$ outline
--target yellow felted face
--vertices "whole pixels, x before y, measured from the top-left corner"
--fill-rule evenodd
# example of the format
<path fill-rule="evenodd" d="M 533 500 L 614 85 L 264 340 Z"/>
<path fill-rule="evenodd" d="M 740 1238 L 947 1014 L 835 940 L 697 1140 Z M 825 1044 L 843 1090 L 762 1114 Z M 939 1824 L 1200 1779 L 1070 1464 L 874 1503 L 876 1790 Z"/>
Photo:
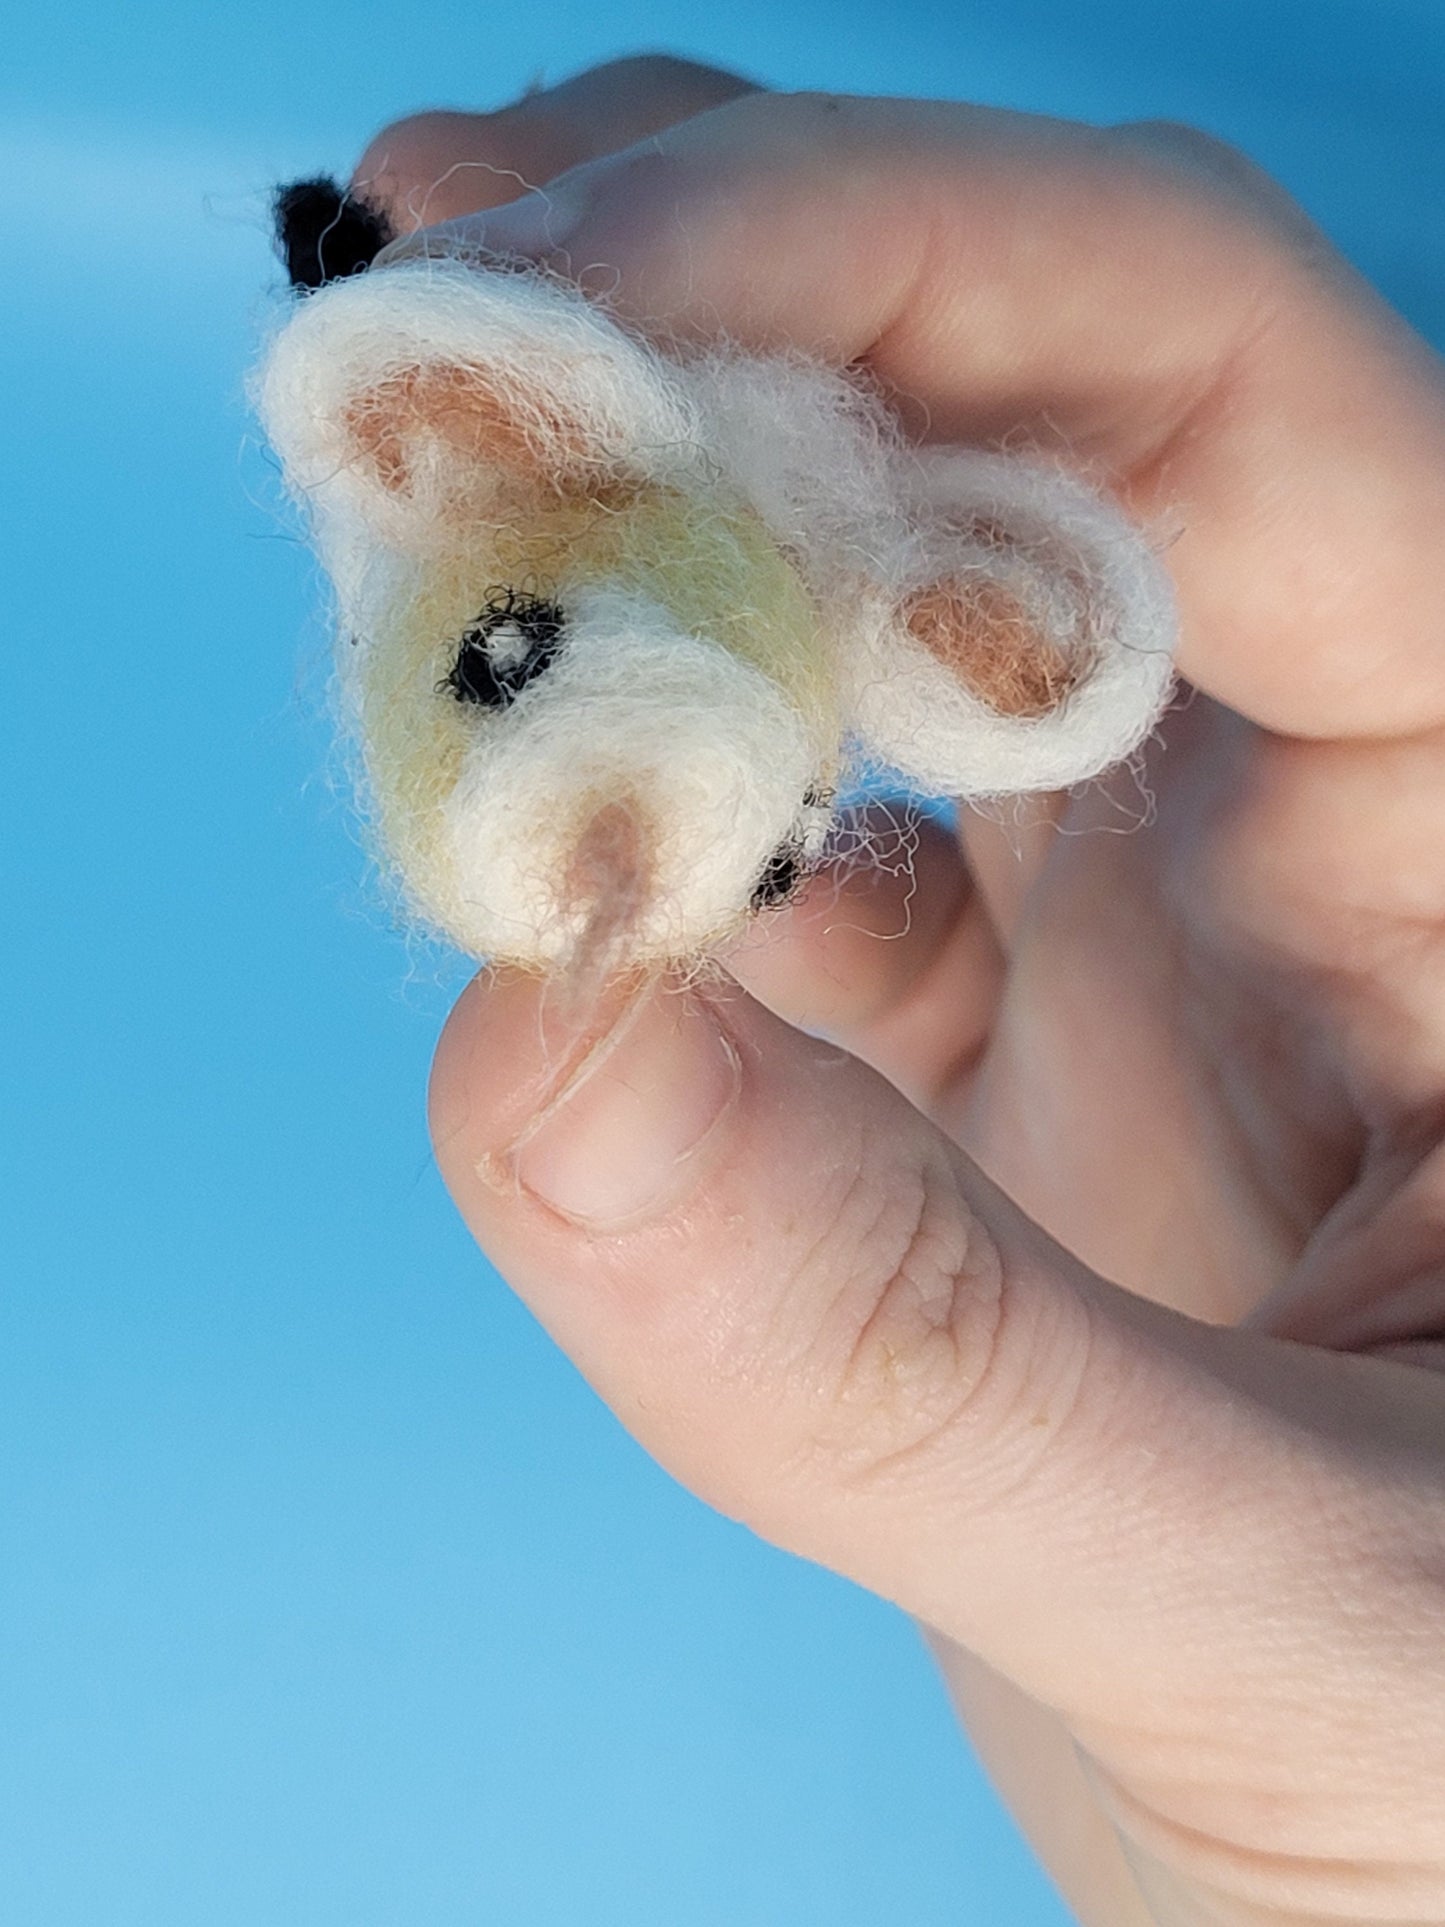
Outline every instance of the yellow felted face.
<path fill-rule="evenodd" d="M 753 511 L 743 504 L 700 506 L 673 488 L 640 486 L 624 504 L 565 498 L 537 499 L 524 526 L 475 523 L 472 541 L 419 561 L 403 574 L 358 645 L 356 687 L 365 757 L 382 835 L 424 903 L 445 902 L 455 894 L 455 828 L 447 809 L 469 760 L 516 732 L 521 708 L 534 720 L 548 721 L 546 677 L 556 677 L 568 649 L 569 614 L 608 590 L 620 615 L 649 610 L 675 627 L 678 653 L 688 643 L 726 652 L 786 698 L 816 751 L 810 788 L 816 798 L 832 790 L 836 775 L 837 716 L 828 659 L 813 605 L 798 575 Z M 589 724 L 587 698 L 648 694 L 622 685 L 636 641 L 623 633 L 590 637 L 593 675 L 554 698 L 553 728 L 576 729 L 582 765 L 591 749 L 592 781 L 555 806 L 574 810 L 580 824 L 625 796 L 633 813 L 667 817 L 668 796 L 646 794 L 653 777 L 642 756 L 628 765 L 599 733 L 607 725 L 599 704 Z M 487 626 L 507 654 L 496 693 L 469 694 L 464 658 L 488 642 Z M 544 610 L 561 628 L 526 672 L 527 610 Z M 802 792 L 788 798 L 787 819 L 754 865 L 759 877 L 805 803 Z M 720 906 L 715 926 L 698 932 L 698 948 L 724 935 L 731 919 Z"/>
<path fill-rule="evenodd" d="M 475 952 L 541 966 L 616 966 L 694 956 L 724 936 L 758 903 L 785 895 L 826 834 L 841 738 L 833 666 L 805 580 L 758 516 L 675 431 L 653 443 L 617 432 L 605 400 L 618 369 L 586 341 L 568 364 L 563 345 L 498 366 L 454 357 L 387 369 L 350 391 L 336 413 L 350 502 L 383 540 L 354 570 L 345 676 L 356 712 L 377 825 L 414 898 L 430 919 Z M 665 392 L 650 397 L 659 418 L 686 408 Z M 589 380 L 603 405 L 587 406 Z"/>

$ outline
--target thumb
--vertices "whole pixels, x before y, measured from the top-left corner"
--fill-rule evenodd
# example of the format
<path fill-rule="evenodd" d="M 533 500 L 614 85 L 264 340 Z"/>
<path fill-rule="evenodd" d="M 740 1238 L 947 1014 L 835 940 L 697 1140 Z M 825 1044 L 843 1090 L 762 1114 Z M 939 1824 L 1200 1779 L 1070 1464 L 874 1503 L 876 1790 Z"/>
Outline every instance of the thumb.
<path fill-rule="evenodd" d="M 1321 1556 L 1305 1542 L 1329 1479 L 1330 1560 L 1338 1567 L 1357 1513 L 1361 1531 L 1387 1531 L 1389 1508 L 1329 1470 L 1352 1428 L 1368 1430 L 1372 1374 L 1401 1369 L 1201 1325 L 1107 1285 L 1051 1242 L 881 1078 L 836 1048 L 793 1031 L 730 985 L 635 988 L 579 1029 L 545 985 L 483 975 L 462 998 L 439 1047 L 432 1120 L 440 1168 L 477 1239 L 639 1440 L 688 1486 L 770 1539 L 853 1577 L 964 1644 L 1037 1697 L 1080 1721 L 1277 1691 L 1281 1664 L 1311 1652 L 1311 1692 L 1328 1692 L 1329 1651 L 1347 1672 L 1359 1655 L 1318 1625 L 1340 1589 L 1321 1584 Z"/>

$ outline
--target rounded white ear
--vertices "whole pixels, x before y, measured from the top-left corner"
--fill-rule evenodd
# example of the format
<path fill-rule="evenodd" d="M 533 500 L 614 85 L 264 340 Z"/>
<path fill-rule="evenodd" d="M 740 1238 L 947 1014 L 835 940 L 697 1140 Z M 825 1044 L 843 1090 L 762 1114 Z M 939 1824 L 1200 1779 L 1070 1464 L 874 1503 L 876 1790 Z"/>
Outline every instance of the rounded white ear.
<path fill-rule="evenodd" d="M 873 618 L 860 622 L 846 668 L 853 724 L 866 745 L 908 778 L 934 793 L 973 796 L 1063 788 L 1097 775 L 1130 755 L 1154 728 L 1170 692 L 1177 623 L 1170 579 L 1142 533 L 1098 494 L 1043 464 L 984 452 L 923 449 L 906 459 L 900 483 L 915 529 Z"/>
<path fill-rule="evenodd" d="M 517 521 L 530 503 L 551 493 L 606 492 L 669 474 L 697 458 L 696 431 L 687 400 L 658 357 L 625 334 L 579 293 L 538 275 L 429 259 L 376 270 L 329 285 L 303 301 L 272 344 L 257 382 L 260 414 L 293 488 L 309 499 L 329 558 L 355 534 L 417 556 L 456 546 L 476 519 Z"/>

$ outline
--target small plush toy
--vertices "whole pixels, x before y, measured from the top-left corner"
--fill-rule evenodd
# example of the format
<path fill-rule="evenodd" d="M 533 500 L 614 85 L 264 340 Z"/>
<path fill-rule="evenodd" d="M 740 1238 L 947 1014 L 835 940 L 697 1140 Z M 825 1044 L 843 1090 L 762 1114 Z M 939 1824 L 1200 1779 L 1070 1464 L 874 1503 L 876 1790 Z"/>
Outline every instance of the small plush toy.
<path fill-rule="evenodd" d="M 307 505 L 339 605 L 341 683 L 359 735 L 377 827 L 417 909 L 468 952 L 537 969 L 587 975 L 697 960 L 763 908 L 786 899 L 825 849 L 839 792 L 865 768 L 884 767 L 923 792 L 967 798 L 1060 788 L 1094 776 L 1133 752 L 1155 724 L 1170 689 L 1174 618 L 1169 582 L 1147 542 L 1111 505 L 1048 466 L 1009 455 L 909 444 L 865 382 L 802 355 L 658 346 L 620 328 L 602 307 L 547 273 L 458 254 L 349 273 L 305 296 L 271 346 L 259 379 L 260 412 L 292 485 Z M 385 236 L 339 237 L 358 270 Z"/>

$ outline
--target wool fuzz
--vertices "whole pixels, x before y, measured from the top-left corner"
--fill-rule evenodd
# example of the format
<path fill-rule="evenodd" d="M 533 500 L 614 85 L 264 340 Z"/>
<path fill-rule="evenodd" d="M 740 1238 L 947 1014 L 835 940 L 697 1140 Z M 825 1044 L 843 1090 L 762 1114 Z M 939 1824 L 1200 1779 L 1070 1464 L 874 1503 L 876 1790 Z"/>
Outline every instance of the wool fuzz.
<path fill-rule="evenodd" d="M 865 384 L 804 356 L 659 350 L 619 328 L 599 306 L 549 276 L 456 256 L 352 274 L 306 297 L 273 341 L 258 378 L 259 408 L 337 591 L 343 699 L 361 744 L 374 821 L 416 911 L 469 952 L 528 967 L 588 974 L 696 960 L 759 909 L 786 897 L 824 849 L 837 793 L 863 767 L 884 766 L 917 790 L 968 798 L 1058 788 L 1095 776 L 1132 753 L 1153 727 L 1169 693 L 1175 622 L 1169 581 L 1143 536 L 1099 496 L 1045 464 L 975 451 L 911 447 Z"/>

